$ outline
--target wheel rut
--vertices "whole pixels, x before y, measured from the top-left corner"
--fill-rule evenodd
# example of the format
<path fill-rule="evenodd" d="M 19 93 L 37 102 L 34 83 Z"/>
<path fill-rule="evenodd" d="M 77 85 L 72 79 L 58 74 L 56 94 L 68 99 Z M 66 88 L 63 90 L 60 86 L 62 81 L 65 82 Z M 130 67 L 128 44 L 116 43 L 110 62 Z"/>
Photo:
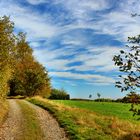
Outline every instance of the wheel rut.
<path fill-rule="evenodd" d="M 17 102 L 15 101 L 17 100 L 10 99 L 12 100 L 8 100 L 9 104 L 10 107 L 8 116 L 6 120 L 2 126 L 0 128 L 0 140 L 17 140 L 21 137 L 22 133 L 22 115 L 21 110 Z"/>

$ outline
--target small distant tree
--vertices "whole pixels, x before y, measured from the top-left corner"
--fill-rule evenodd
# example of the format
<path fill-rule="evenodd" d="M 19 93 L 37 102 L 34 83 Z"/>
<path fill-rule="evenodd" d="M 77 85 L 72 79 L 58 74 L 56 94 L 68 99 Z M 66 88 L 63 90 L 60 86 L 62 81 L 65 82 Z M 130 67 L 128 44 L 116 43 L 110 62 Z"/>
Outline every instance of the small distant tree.
<path fill-rule="evenodd" d="M 101 96 L 101 94 L 99 93 L 97 93 L 98 98 L 102 97 Z"/>
<path fill-rule="evenodd" d="M 89 96 L 90 100 L 92 97 L 91 93 Z"/>

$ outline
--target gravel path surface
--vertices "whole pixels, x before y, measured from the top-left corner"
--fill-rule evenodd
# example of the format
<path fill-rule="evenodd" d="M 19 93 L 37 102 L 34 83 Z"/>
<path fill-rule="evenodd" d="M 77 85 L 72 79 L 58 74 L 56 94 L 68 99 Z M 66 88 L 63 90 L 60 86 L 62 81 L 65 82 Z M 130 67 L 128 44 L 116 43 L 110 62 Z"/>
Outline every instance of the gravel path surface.
<path fill-rule="evenodd" d="M 44 140 L 68 140 L 68 137 L 67 139 L 64 131 L 62 128 L 61 129 L 57 121 L 45 110 L 41 108 L 26 101 L 23 102 L 25 102 L 29 105 L 34 109 L 36 110 L 36 112 L 38 119 L 39 119 L 41 128 L 44 134 Z"/>
<path fill-rule="evenodd" d="M 19 138 L 22 134 L 22 126 L 21 128 L 22 120 L 22 116 L 21 111 L 19 105 L 15 102 L 17 101 L 10 99 L 12 100 L 9 100 L 10 109 L 9 112 L 8 117 L 4 124 L 0 127 L 0 140 L 18 140 Z"/>

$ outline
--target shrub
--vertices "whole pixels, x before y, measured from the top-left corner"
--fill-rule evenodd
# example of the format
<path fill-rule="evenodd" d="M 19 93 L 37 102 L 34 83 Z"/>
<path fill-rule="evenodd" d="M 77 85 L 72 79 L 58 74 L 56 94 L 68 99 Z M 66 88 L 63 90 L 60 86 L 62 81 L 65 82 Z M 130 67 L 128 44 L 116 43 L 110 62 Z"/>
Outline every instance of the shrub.
<path fill-rule="evenodd" d="M 132 92 L 133 93 L 128 94 L 124 97 L 121 99 L 117 99 L 116 102 L 129 103 L 133 103 L 140 104 L 140 95 Z"/>
<path fill-rule="evenodd" d="M 64 89 L 59 89 L 61 90 L 57 89 L 53 89 L 51 90 L 51 94 L 49 98 L 50 99 L 63 100 L 69 100 L 70 99 L 70 95 L 68 94 L 67 93 Z"/>
<path fill-rule="evenodd" d="M 125 102 L 128 103 L 126 102 L 131 103 L 140 103 L 140 95 L 135 93 L 129 93 L 131 94 L 127 94 L 127 96 L 125 96 L 122 100 L 122 102 Z"/>

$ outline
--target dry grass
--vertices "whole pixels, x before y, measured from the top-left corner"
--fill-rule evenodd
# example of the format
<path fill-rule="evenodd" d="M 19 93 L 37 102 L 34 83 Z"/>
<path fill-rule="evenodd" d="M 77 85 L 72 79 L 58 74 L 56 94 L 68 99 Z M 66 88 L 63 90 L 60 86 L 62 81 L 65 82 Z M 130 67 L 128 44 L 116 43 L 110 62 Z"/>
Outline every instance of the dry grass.
<path fill-rule="evenodd" d="M 9 108 L 8 102 L 5 100 L 0 100 L 0 127 L 6 118 L 8 114 Z"/>
<path fill-rule="evenodd" d="M 37 105 L 41 104 L 45 106 L 45 108 L 49 107 L 49 110 L 53 109 L 56 113 L 53 112 L 60 123 L 69 132 L 70 131 L 69 135 L 70 134 L 71 136 L 71 130 L 72 132 L 73 130 L 72 135 L 78 135 L 78 139 L 94 139 L 101 140 L 99 139 L 108 140 L 116 139 L 123 140 L 121 139 L 130 140 L 139 140 L 140 129 L 140 125 L 137 123 L 135 124 L 130 122 L 130 121 L 118 119 L 117 117 L 106 116 L 100 115 L 102 114 L 94 113 L 93 111 L 85 110 L 87 109 L 74 108 L 48 100 L 40 98 L 41 97 L 35 97 L 37 98 L 33 98 Z"/>
<path fill-rule="evenodd" d="M 39 120 L 38 120 L 36 115 L 36 111 L 26 103 L 21 100 L 19 100 L 17 101 L 19 105 L 20 105 L 24 120 L 23 123 L 24 124 L 22 130 L 24 135 L 22 136 L 21 140 L 42 140 L 43 138 L 44 137 L 42 132 L 41 129 Z"/>

